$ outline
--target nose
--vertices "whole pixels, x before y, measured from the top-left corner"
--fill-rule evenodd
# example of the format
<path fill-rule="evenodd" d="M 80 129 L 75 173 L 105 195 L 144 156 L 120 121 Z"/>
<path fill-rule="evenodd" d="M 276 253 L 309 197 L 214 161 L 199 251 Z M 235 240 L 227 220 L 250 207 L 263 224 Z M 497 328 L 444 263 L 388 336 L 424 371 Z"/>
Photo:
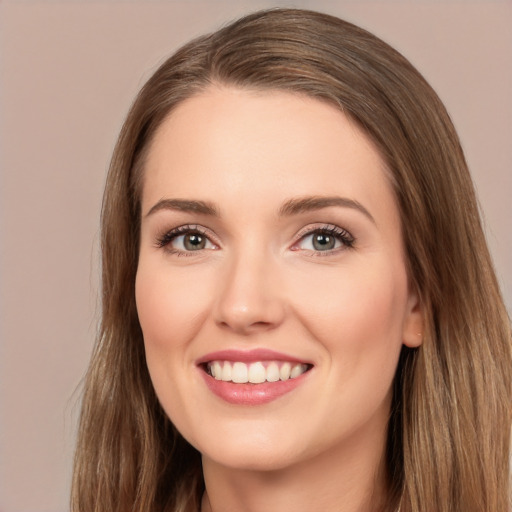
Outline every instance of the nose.
<path fill-rule="evenodd" d="M 274 264 L 267 258 L 256 256 L 254 254 L 235 257 L 226 265 L 225 272 L 219 277 L 220 285 L 214 309 L 215 322 L 220 327 L 242 335 L 248 335 L 273 329 L 281 324 L 285 316 L 285 301 L 278 270 Z"/>

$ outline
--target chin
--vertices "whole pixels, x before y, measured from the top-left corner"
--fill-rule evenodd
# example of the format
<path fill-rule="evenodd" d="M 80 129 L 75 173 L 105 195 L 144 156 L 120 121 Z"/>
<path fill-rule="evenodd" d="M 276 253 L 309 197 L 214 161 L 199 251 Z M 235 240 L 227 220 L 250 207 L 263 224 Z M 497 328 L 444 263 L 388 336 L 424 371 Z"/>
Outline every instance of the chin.
<path fill-rule="evenodd" d="M 224 467 L 241 471 L 269 472 L 282 470 L 293 465 L 297 462 L 298 457 L 291 454 L 279 452 L 275 449 L 269 450 L 261 450 L 257 448 L 248 450 L 247 447 L 240 447 L 235 444 L 232 449 L 220 453 L 216 450 L 209 453 L 203 453 L 203 457 L 209 459 L 216 464 Z"/>
<path fill-rule="evenodd" d="M 271 471 L 280 470 L 292 465 L 305 456 L 302 449 L 307 443 L 291 439 L 284 440 L 281 432 L 274 437 L 270 431 L 263 435 L 262 429 L 256 432 L 241 428 L 236 435 L 231 432 L 222 435 L 218 433 L 214 438 L 192 439 L 188 441 L 206 458 L 217 464 L 228 468 L 251 471 Z"/>

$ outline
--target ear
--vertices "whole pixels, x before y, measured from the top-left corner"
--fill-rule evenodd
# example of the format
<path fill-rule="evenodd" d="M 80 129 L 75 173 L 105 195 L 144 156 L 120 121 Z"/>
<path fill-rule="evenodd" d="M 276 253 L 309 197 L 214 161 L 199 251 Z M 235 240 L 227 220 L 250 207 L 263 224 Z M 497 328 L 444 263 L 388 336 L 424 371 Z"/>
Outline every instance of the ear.
<path fill-rule="evenodd" d="M 418 294 L 415 290 L 410 290 L 404 320 L 402 335 L 403 344 L 410 348 L 416 348 L 422 345 L 424 333 L 424 325 L 423 312 L 420 300 Z"/>

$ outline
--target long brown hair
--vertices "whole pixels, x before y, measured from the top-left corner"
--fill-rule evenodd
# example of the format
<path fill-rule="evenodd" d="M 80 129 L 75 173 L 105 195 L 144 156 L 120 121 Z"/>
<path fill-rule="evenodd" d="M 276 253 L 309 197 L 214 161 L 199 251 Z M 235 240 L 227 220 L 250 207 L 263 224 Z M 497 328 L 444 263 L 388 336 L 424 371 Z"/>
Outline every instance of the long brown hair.
<path fill-rule="evenodd" d="M 387 448 L 389 511 L 399 506 L 402 512 L 507 512 L 509 508 L 509 462 L 512 384 L 511 326 L 501 297 L 482 230 L 474 190 L 459 141 L 446 110 L 433 90 L 404 57 L 370 33 L 337 18 L 310 11 L 278 9 L 254 13 L 212 34 L 194 40 L 168 59 L 145 84 L 130 110 L 113 155 L 105 191 L 102 214 L 102 318 L 98 339 L 86 379 L 74 472 L 72 498 L 72 512 L 197 511 L 203 486 L 199 453 L 178 434 L 158 403 L 146 367 L 143 342 L 135 305 L 134 286 L 138 255 L 141 189 L 145 157 L 156 129 L 177 104 L 215 83 L 262 90 L 278 89 L 307 95 L 334 105 L 357 122 L 378 147 L 388 167 L 400 211 L 410 279 L 421 297 L 425 327 L 424 341 L 419 349 L 403 349 L 396 374 Z"/>

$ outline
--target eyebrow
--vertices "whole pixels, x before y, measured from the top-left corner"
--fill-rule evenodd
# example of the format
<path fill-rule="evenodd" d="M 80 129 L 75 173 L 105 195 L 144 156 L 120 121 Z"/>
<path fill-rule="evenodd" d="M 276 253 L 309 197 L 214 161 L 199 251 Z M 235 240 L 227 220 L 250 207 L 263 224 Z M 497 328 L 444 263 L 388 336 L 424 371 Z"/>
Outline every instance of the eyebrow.
<path fill-rule="evenodd" d="M 375 224 L 375 220 L 371 214 L 362 204 L 355 200 L 343 197 L 335 196 L 309 196 L 307 197 L 295 198 L 285 202 L 279 211 L 279 216 L 286 216 L 313 211 L 334 206 L 355 209 L 363 214 Z"/>
<path fill-rule="evenodd" d="M 355 200 L 337 196 L 307 196 L 288 200 L 280 208 L 278 214 L 280 217 L 289 216 L 330 207 L 339 207 L 355 209 L 363 214 L 374 223 L 376 222 L 371 214 L 362 204 Z M 161 199 L 147 212 L 146 217 L 162 210 L 172 210 L 186 212 L 197 213 L 216 217 L 220 216 L 215 204 L 207 201 L 182 199 Z"/>
<path fill-rule="evenodd" d="M 161 210 L 171 210 L 196 213 L 218 217 L 219 215 L 217 210 L 214 204 L 206 201 L 178 199 L 162 199 L 155 204 L 148 212 L 145 217 L 147 217 Z"/>

